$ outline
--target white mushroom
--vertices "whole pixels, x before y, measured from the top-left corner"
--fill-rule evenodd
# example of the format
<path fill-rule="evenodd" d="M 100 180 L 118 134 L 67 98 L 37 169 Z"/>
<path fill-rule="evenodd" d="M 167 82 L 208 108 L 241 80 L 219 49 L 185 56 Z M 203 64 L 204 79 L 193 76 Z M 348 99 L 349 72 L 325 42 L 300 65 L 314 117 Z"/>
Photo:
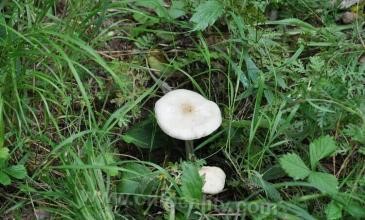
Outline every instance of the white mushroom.
<path fill-rule="evenodd" d="M 213 166 L 203 166 L 199 171 L 199 175 L 203 177 L 204 181 L 203 189 L 203 193 L 208 194 L 217 194 L 223 191 L 225 184 L 225 182 L 226 176 L 224 172 L 221 168 Z"/>
<path fill-rule="evenodd" d="M 217 104 L 208 100 L 198 93 L 188 90 L 182 89 L 178 89 L 169 92 L 158 100 L 155 105 L 155 111 L 157 122 L 160 127 L 165 133 L 174 138 L 182 140 L 192 140 L 201 138 L 210 134 L 216 130 L 220 126 L 222 121 L 221 112 Z"/>

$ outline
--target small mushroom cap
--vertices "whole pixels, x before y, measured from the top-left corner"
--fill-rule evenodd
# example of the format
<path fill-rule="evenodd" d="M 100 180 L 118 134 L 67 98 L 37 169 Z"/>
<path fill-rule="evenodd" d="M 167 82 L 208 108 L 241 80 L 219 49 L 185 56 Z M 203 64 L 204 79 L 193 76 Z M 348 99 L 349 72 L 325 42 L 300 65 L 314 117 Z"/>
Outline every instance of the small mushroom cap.
<path fill-rule="evenodd" d="M 216 130 L 221 125 L 222 121 L 221 112 L 217 104 L 208 100 L 199 94 L 190 90 L 178 89 L 169 92 L 158 100 L 155 104 L 155 111 L 157 122 L 160 127 L 165 133 L 174 138 L 182 140 L 192 140 L 201 138 L 210 134 Z"/>
<path fill-rule="evenodd" d="M 225 182 L 226 176 L 224 172 L 221 168 L 213 166 L 203 166 L 199 171 L 199 175 L 203 177 L 204 178 L 203 193 L 208 194 L 213 194 L 211 195 L 217 194 L 223 191 L 225 184 Z"/>

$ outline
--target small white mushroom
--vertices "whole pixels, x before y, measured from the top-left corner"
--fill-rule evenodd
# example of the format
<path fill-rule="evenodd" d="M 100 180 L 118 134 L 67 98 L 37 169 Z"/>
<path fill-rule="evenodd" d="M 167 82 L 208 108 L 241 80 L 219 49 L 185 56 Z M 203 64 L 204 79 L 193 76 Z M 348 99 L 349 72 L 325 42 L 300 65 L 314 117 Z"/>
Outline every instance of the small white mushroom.
<path fill-rule="evenodd" d="M 155 103 L 155 111 L 157 122 L 160 127 L 165 133 L 174 138 L 182 140 L 192 140 L 201 138 L 210 134 L 216 130 L 220 126 L 222 121 L 221 112 L 217 104 L 208 100 L 198 93 L 184 89 L 179 89 L 168 92 Z"/>
<path fill-rule="evenodd" d="M 213 194 L 211 195 L 217 194 L 223 191 L 225 184 L 225 182 L 226 176 L 224 172 L 221 168 L 213 166 L 203 166 L 199 171 L 199 175 L 203 177 L 204 181 L 203 189 L 203 193 L 208 194 Z"/>

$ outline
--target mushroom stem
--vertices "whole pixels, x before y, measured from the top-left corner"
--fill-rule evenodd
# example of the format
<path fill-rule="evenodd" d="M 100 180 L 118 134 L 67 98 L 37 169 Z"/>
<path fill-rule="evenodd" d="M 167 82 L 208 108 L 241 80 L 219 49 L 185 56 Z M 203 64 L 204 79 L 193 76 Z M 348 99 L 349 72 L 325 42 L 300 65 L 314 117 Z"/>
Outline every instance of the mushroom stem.
<path fill-rule="evenodd" d="M 193 160 L 194 158 L 194 145 L 193 140 L 186 140 L 185 143 L 186 154 L 186 158 L 189 160 Z"/>

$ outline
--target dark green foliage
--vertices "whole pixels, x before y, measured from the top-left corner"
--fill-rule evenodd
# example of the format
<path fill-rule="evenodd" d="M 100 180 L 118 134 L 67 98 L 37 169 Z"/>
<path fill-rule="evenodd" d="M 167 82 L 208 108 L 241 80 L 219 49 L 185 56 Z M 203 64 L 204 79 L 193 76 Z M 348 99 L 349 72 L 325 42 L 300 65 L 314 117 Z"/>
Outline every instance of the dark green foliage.
<path fill-rule="evenodd" d="M 202 195 L 203 179 L 199 176 L 198 169 L 193 163 L 186 162 L 182 164 L 182 175 L 181 179 L 182 183 L 181 190 L 184 198 L 188 200 L 194 201 L 198 201 L 198 202 L 202 199 Z"/>
<path fill-rule="evenodd" d="M 344 25 L 339 22 L 343 10 L 331 1 L 311 0 L 240 1 L 232 0 L 133 0 L 111 1 L 17 0 L 0 2 L 0 209 L 1 217 L 10 219 L 39 218 L 43 215 L 58 219 L 217 219 L 225 218 L 280 219 L 364 219 L 365 195 L 365 80 L 363 14 L 363 4 L 349 10 L 359 13 L 355 23 Z M 183 153 L 184 143 L 167 137 L 158 127 L 153 118 L 153 104 L 162 94 L 151 74 L 173 87 L 195 90 L 218 104 L 223 114 L 223 126 L 212 135 L 194 142 L 197 159 L 203 159 L 207 165 L 221 166 L 227 173 L 226 189 L 220 195 L 206 196 L 201 193 L 202 180 L 198 173 L 201 161 L 187 162 Z"/>
<path fill-rule="evenodd" d="M 150 116 L 146 119 L 136 124 L 122 136 L 123 141 L 127 143 L 133 144 L 140 148 L 152 150 L 157 149 L 163 147 L 171 147 L 172 143 L 171 138 L 164 134 L 158 126 L 154 118 Z"/>

